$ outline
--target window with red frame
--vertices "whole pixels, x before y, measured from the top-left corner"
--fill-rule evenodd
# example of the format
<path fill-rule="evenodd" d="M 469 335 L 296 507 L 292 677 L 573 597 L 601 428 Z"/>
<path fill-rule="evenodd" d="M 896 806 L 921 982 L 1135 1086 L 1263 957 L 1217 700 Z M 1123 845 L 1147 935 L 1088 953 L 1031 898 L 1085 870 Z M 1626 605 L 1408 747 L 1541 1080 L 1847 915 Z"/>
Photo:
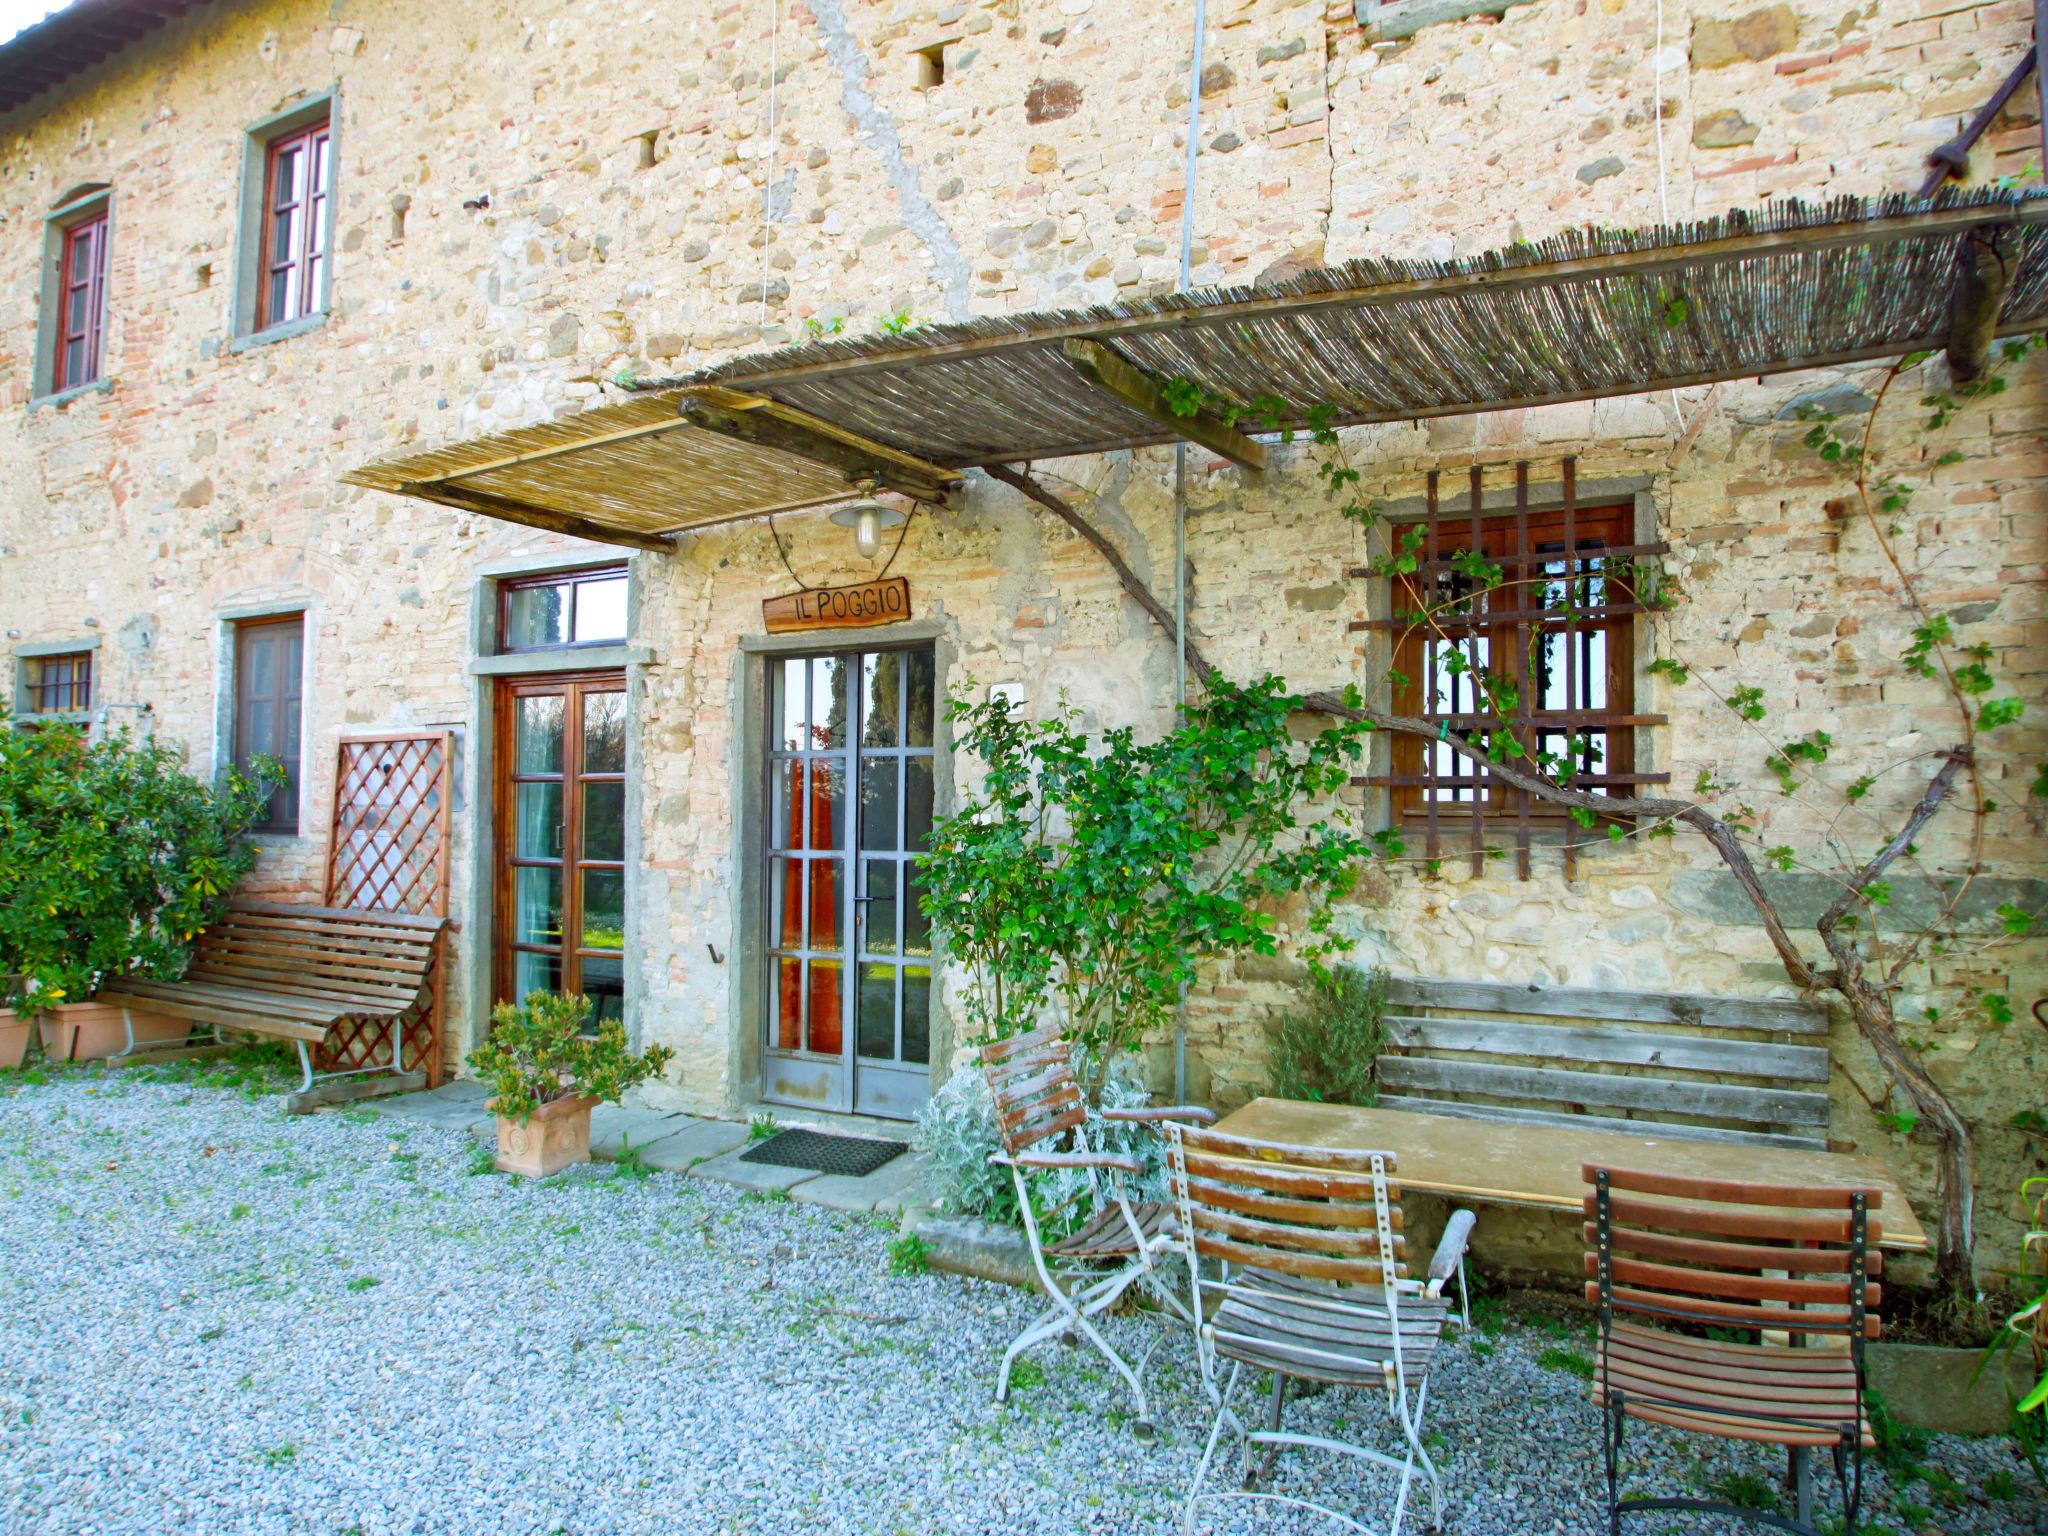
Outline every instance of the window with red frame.
<path fill-rule="evenodd" d="M 323 120 L 273 139 L 267 149 L 262 271 L 264 280 L 259 298 L 258 330 L 320 312 L 326 305 L 328 201 L 332 158 L 330 120 Z"/>
<path fill-rule="evenodd" d="M 53 379 L 54 392 L 96 383 L 102 376 L 107 251 L 108 213 L 104 208 L 64 229 L 59 296 L 59 329 Z"/>

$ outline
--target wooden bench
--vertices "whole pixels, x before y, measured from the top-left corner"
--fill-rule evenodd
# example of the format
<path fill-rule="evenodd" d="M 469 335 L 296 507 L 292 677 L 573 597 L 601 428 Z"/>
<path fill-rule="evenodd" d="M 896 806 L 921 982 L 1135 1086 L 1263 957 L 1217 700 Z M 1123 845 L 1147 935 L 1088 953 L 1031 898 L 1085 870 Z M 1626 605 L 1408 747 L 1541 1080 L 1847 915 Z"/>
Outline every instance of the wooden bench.
<path fill-rule="evenodd" d="M 389 912 L 269 904 L 238 901 L 199 938 L 184 979 L 169 983 L 129 977 L 100 990 L 97 1000 L 212 1024 L 218 1042 L 224 1029 L 293 1042 L 304 1074 L 299 1090 L 287 1099 L 287 1109 L 424 1087 L 425 1072 L 404 1072 L 404 1021 L 425 995 L 447 920 Z M 325 1043 L 335 1026 L 351 1020 L 388 1021 L 393 1049 L 389 1064 L 315 1074 L 310 1048 Z M 130 1056 L 138 1053 L 130 1024 Z M 366 1079 L 345 1087 L 339 1079 Z"/>
<path fill-rule="evenodd" d="M 1826 1010 L 1804 1002 L 1562 988 L 1421 978 L 1394 978 L 1389 983 L 1384 1020 L 1389 1042 L 1378 1063 L 1382 1106 L 1459 1117 L 1788 1148 L 1827 1149 L 1829 1059 Z"/>

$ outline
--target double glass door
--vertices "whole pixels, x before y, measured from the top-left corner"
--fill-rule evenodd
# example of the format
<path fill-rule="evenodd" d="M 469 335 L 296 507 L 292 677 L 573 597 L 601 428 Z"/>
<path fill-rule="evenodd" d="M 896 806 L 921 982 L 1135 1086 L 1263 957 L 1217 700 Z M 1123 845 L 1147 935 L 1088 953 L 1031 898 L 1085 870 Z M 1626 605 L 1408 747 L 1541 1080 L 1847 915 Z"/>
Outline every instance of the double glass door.
<path fill-rule="evenodd" d="M 497 751 L 497 998 L 517 1000 L 536 990 L 581 994 L 592 1001 L 590 1024 L 623 1016 L 623 933 L 625 902 L 626 695 L 623 674 L 611 673 L 509 680 L 500 687 Z"/>
<path fill-rule="evenodd" d="M 765 859 L 766 982 L 763 1096 L 774 1101 L 898 1118 L 912 1117 L 928 1095 L 932 1008 L 932 944 L 913 860 L 927 847 L 934 810 L 935 662 L 930 648 L 780 658 L 770 663 Z"/>

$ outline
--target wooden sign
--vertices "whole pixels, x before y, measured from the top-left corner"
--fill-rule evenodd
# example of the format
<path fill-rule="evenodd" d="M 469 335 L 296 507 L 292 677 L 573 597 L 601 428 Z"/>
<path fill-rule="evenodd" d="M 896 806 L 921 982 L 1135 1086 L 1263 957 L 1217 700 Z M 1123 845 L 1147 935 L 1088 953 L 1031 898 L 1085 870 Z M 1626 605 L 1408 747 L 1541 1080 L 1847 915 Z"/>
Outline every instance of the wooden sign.
<path fill-rule="evenodd" d="M 904 621 L 912 615 L 907 578 L 890 578 L 847 586 L 810 589 L 763 600 L 764 629 L 771 634 L 842 628 L 862 628 Z"/>

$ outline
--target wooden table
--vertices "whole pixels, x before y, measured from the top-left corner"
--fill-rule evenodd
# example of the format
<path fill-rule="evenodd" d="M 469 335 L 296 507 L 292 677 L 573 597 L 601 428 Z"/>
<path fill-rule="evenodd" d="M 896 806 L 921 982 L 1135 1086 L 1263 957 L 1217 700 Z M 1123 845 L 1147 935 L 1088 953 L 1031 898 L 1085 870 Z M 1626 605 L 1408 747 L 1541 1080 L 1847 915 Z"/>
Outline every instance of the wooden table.
<path fill-rule="evenodd" d="M 1394 1153 L 1399 1185 L 1418 1192 L 1547 1210 L 1580 1212 L 1585 1191 L 1580 1166 L 1586 1162 L 1767 1183 L 1861 1186 L 1882 1192 L 1875 1218 L 1881 1228 L 1881 1248 L 1902 1251 L 1926 1251 L 1930 1241 L 1888 1169 L 1870 1157 L 1438 1116 L 1410 1111 L 1319 1104 L 1261 1097 L 1221 1119 L 1217 1130 L 1269 1142 Z"/>

